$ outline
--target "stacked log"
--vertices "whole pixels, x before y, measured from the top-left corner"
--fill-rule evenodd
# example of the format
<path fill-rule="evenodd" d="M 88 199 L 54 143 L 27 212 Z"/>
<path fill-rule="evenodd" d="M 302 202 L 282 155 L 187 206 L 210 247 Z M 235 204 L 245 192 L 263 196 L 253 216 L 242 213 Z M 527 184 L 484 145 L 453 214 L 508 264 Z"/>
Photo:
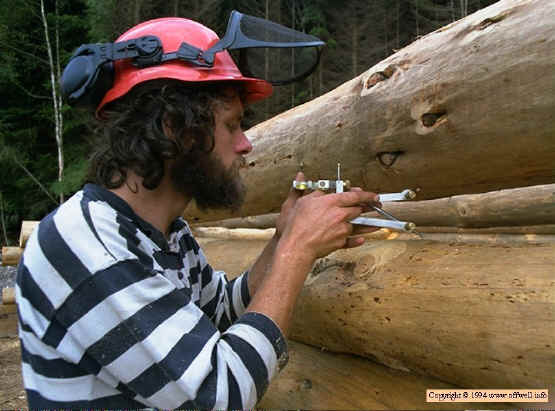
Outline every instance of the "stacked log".
<path fill-rule="evenodd" d="M 15 304 L 15 288 L 7 287 L 2 289 L 2 300 L 0 306 L 0 338 L 17 336 L 17 308 Z M 38 221 L 23 221 L 19 239 L 19 247 L 2 247 L 2 266 L 14 266 L 18 265 L 20 259 L 27 241 L 32 232 L 38 224 Z"/>
<path fill-rule="evenodd" d="M 2 266 L 17 266 L 18 264 L 28 239 L 34 230 L 38 225 L 40 221 L 33 221 L 23 221 L 21 227 L 19 239 L 19 245 L 16 247 L 2 247 Z"/>

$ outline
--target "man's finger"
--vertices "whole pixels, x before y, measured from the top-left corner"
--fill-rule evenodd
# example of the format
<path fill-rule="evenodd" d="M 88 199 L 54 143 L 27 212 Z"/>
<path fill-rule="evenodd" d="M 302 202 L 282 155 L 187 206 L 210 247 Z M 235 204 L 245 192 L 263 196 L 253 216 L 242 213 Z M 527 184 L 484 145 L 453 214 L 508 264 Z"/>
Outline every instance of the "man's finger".
<path fill-rule="evenodd" d="M 292 185 L 285 203 L 293 203 L 304 194 L 304 191 L 302 190 L 295 189 Z M 305 177 L 303 172 L 299 171 L 296 175 L 295 177 L 295 181 L 304 181 Z"/>
<path fill-rule="evenodd" d="M 349 192 L 330 194 L 330 199 L 340 206 L 347 207 L 353 206 L 366 203 L 377 204 L 379 201 L 379 196 L 375 193 L 368 192 L 362 191 L 347 191 Z"/>

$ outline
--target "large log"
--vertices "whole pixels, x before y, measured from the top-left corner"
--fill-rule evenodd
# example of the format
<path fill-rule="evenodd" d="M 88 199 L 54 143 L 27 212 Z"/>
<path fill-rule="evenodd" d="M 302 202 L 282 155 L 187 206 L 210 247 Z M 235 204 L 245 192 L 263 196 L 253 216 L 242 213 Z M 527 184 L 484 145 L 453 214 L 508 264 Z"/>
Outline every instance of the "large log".
<path fill-rule="evenodd" d="M 418 198 L 428 199 L 540 184 L 552 184 L 555 179 L 555 117 L 552 112 L 555 105 L 555 2 L 539 0 L 503 0 L 421 38 L 376 65 L 361 75 L 319 98 L 281 114 L 247 131 L 254 147 L 244 174 L 249 191 L 245 205 L 235 216 L 257 215 L 277 212 L 290 187 L 295 173 L 302 167 L 307 178 L 334 178 L 338 161 L 342 164 L 343 176 L 354 184 L 375 192 L 391 192 L 408 188 L 419 189 Z M 231 213 L 214 211 L 203 214 L 192 206 L 185 213 L 191 221 L 208 221 L 231 217 Z"/>
<path fill-rule="evenodd" d="M 544 387 L 555 388 L 555 346 L 553 342 L 555 331 L 555 245 L 524 245 L 502 246 L 455 244 L 421 241 L 377 241 L 356 249 L 339 251 L 318 262 L 308 279 L 296 308 L 291 338 L 333 351 L 358 354 L 398 369 L 409 370 L 438 378 L 463 387 L 489 388 Z"/>
<path fill-rule="evenodd" d="M 555 330 L 555 246 L 535 245 L 492 246 L 488 245 L 449 244 L 425 241 L 394 241 L 374 241 L 360 248 L 340 251 L 318 261 L 307 280 L 295 312 L 291 338 L 330 351 L 355 354 L 398 369 L 434 377 L 462 387 L 489 388 L 555 388 L 554 338 Z M 248 269 L 265 245 L 264 241 L 216 240 L 199 239 L 213 268 L 235 273 Z"/>
<path fill-rule="evenodd" d="M 464 404 L 458 403 L 426 403 L 425 398 L 426 389 L 453 389 L 454 387 L 438 380 L 388 368 L 357 356 L 331 353 L 293 341 L 289 341 L 289 363 L 279 376 L 272 382 L 258 406 L 264 409 L 287 409 L 324 410 L 333 409 L 344 410 L 351 409 L 368 410 L 415 409 L 420 410 L 443 409 L 461 409 Z M 501 403 L 472 403 L 472 409 L 507 409 L 516 407 Z M 523 405 L 529 408 L 529 403 Z"/>

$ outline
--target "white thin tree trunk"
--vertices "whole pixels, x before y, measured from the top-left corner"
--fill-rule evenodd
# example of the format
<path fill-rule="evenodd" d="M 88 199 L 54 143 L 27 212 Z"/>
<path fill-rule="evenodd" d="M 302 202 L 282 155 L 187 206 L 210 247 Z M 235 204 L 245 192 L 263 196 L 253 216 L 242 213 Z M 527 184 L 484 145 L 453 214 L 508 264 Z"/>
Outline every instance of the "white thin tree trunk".
<path fill-rule="evenodd" d="M 55 129 L 55 133 L 58 155 L 58 181 L 61 183 L 63 179 L 64 163 L 62 129 L 61 97 L 58 92 L 57 85 L 57 69 L 59 73 L 60 68 L 55 65 L 48 27 L 47 19 L 44 6 L 44 0 L 41 0 L 40 4 L 41 10 L 41 17 L 44 29 L 45 39 L 47 49 L 50 72 L 50 76 L 54 113 Z M 61 204 L 64 200 L 63 192 L 60 194 L 59 201 Z M 58 47 L 58 30 L 56 30 L 56 41 Z"/>

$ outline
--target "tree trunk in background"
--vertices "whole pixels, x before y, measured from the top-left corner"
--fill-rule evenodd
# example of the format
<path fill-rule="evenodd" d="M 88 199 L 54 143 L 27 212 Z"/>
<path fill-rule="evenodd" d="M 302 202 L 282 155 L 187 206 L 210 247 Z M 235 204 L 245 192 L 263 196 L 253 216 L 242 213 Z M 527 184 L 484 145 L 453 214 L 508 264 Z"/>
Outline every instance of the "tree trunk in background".
<path fill-rule="evenodd" d="M 58 158 L 58 182 L 61 183 L 63 179 L 64 165 L 63 140 L 63 130 L 62 99 L 57 86 L 60 76 L 59 51 L 55 57 L 57 61 L 55 65 L 53 49 L 51 44 L 47 18 L 45 10 L 44 1 L 41 0 L 40 4 L 41 12 L 41 18 L 44 29 L 44 34 L 50 71 L 50 82 L 54 115 L 55 135 Z M 56 50 L 59 50 L 59 38 L 58 23 L 56 23 L 55 38 Z M 62 190 L 58 199 L 60 204 L 65 200 Z M 59 16 L 56 13 L 56 22 Z"/>
<path fill-rule="evenodd" d="M 338 161 L 342 164 L 343 176 L 355 185 L 375 192 L 394 192 L 407 188 L 420 189 L 417 199 L 427 199 L 554 182 L 555 175 L 555 118 L 552 111 L 555 106 L 555 3 L 536 0 L 521 1 L 504 0 L 428 35 L 396 53 L 353 80 L 310 102 L 279 115 L 251 129 L 247 133 L 254 146 L 244 175 L 249 191 L 245 205 L 235 216 L 264 214 L 278 211 L 296 173 L 301 167 L 309 179 L 333 178 Z M 201 213 L 192 206 L 185 214 L 192 220 L 215 220 L 233 216 L 229 212 Z"/>

